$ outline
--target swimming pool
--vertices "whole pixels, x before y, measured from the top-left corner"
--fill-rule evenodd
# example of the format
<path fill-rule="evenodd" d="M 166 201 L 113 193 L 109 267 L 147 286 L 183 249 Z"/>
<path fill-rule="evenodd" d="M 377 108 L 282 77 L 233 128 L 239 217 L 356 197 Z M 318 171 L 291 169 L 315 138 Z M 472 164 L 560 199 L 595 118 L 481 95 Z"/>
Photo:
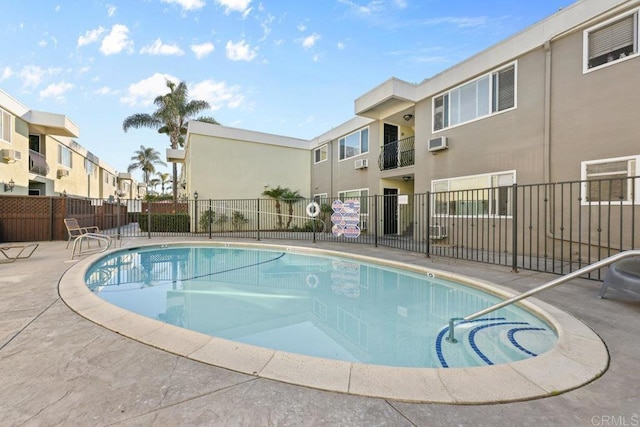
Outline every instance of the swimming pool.
<path fill-rule="evenodd" d="M 114 253 L 124 253 L 122 248 L 110 252 L 88 256 L 74 263 L 59 280 L 59 293 L 62 301 L 76 313 L 92 322 L 143 344 L 196 361 L 246 374 L 251 377 L 278 381 L 322 390 L 403 401 L 457 404 L 471 404 L 516 401 L 550 396 L 585 385 L 604 373 L 608 366 L 609 356 L 605 345 L 593 331 L 571 315 L 535 298 L 528 299 L 521 304 L 553 328 L 557 335 L 557 342 L 551 349 L 537 356 L 513 362 L 467 368 L 433 368 L 397 367 L 308 356 L 234 341 L 188 330 L 108 303 L 89 289 L 85 280 L 89 271 L 95 264 Z M 426 267 L 439 265 L 456 268 L 456 264 L 429 260 L 422 257 L 383 248 L 362 248 L 370 257 L 344 253 L 344 247 L 328 243 L 314 244 L 312 248 L 247 242 L 194 241 L 184 242 L 167 238 L 168 245 L 148 244 L 148 239 L 135 239 L 127 242 L 133 249 L 132 254 L 139 249 L 159 250 L 165 247 L 185 248 L 218 247 L 267 249 L 281 252 L 345 257 L 350 260 L 404 269 L 419 275 L 433 274 L 438 278 L 461 282 L 480 289 L 486 289 L 504 299 L 515 295 L 514 291 L 484 281 Z M 324 286 L 311 277 L 305 287 Z M 132 267 L 125 258 L 119 272 Z M 514 332 L 516 342 L 524 342 L 520 332 Z M 103 280 L 113 273 L 102 272 Z M 460 338 L 460 331 L 456 327 L 456 335 Z"/>
<path fill-rule="evenodd" d="M 426 274 L 334 255 L 321 255 L 283 250 L 213 246 L 140 248 L 114 252 L 102 258 L 87 271 L 86 282 L 90 289 L 104 300 L 130 311 L 187 329 L 238 342 L 303 355 L 361 363 L 400 367 L 468 367 L 508 363 L 536 356 L 551 349 L 557 340 L 556 332 L 545 322 L 524 309 L 513 305 L 456 328 L 460 344 L 445 342 L 448 320 L 453 317 L 462 317 L 488 307 L 500 301 L 497 296 L 430 272 Z"/>

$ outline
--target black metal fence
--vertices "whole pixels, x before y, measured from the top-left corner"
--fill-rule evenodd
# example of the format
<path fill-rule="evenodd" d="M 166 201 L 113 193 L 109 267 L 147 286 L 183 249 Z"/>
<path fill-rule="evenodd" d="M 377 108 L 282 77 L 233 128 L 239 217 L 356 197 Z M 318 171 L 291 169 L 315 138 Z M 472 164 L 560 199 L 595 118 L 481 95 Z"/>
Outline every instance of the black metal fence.
<path fill-rule="evenodd" d="M 375 195 L 339 201 L 334 199 L 303 199 L 279 200 L 269 199 L 191 200 L 180 202 L 149 203 L 138 200 L 84 200 L 66 209 L 82 218 L 84 226 L 99 222 L 104 232 L 115 237 L 194 236 L 223 238 L 278 239 L 359 243 L 396 248 L 409 251 L 508 266 L 515 270 L 521 269 L 566 274 L 620 251 L 639 248 L 640 236 L 636 226 L 640 205 L 636 191 L 636 178 L 510 186 L 420 194 Z M 599 272 L 593 278 L 600 279 Z"/>

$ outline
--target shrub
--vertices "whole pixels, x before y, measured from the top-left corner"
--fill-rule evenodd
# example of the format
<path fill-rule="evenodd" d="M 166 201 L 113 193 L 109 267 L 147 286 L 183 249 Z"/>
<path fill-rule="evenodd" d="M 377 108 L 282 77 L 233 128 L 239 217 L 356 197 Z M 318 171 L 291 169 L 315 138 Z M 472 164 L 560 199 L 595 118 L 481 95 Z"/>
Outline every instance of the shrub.
<path fill-rule="evenodd" d="M 151 222 L 151 226 L 149 227 L 149 214 L 141 214 L 138 219 L 140 229 L 144 232 L 190 232 L 190 218 L 188 214 L 182 213 L 175 214 L 150 214 Z"/>
<path fill-rule="evenodd" d="M 242 227 L 245 224 L 249 221 L 242 213 L 238 211 L 234 211 L 232 214 L 232 222 L 233 228 L 235 231 L 239 231 Z"/>

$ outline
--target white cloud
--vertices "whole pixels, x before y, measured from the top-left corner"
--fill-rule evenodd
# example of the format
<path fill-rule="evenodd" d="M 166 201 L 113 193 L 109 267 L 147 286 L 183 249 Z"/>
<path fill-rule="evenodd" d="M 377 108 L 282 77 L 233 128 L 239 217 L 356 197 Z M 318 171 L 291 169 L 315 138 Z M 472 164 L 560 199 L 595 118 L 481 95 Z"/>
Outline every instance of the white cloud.
<path fill-rule="evenodd" d="M 320 38 L 321 38 L 319 34 L 315 33 L 311 35 L 306 37 L 301 40 L 301 44 L 304 49 L 308 49 L 313 47 Z"/>
<path fill-rule="evenodd" d="M 209 79 L 195 84 L 189 88 L 189 94 L 191 99 L 204 100 L 210 104 L 212 110 L 218 110 L 223 107 L 231 108 L 231 109 L 240 107 L 244 103 L 245 99 L 238 86 L 230 86 L 225 82 L 219 82 Z"/>
<path fill-rule="evenodd" d="M 179 56 L 184 54 L 184 51 L 178 46 L 174 44 L 174 45 L 163 44 L 160 38 L 159 38 L 150 45 L 142 47 L 140 51 L 141 54 L 158 55 L 175 55 Z"/>
<path fill-rule="evenodd" d="M 307 28 L 306 24 L 301 23 L 297 25 L 297 27 L 298 31 L 303 32 L 307 29 Z"/>
<path fill-rule="evenodd" d="M 101 26 L 96 29 L 86 31 L 84 35 L 82 35 L 78 38 L 77 45 L 79 47 L 90 44 L 94 42 L 98 41 L 101 36 L 106 30 Z"/>
<path fill-rule="evenodd" d="M 106 5 L 107 11 L 107 15 L 108 17 L 112 17 L 115 13 L 117 9 L 117 7 L 113 5 L 109 4 Z"/>
<path fill-rule="evenodd" d="M 121 102 L 133 107 L 140 106 L 148 106 L 152 105 L 154 99 L 158 96 L 168 93 L 168 89 L 166 85 L 166 80 L 169 80 L 179 84 L 179 79 L 173 76 L 166 74 L 155 73 L 153 76 L 130 85 L 127 90 L 127 94 L 120 99 Z"/>
<path fill-rule="evenodd" d="M 357 15 L 366 17 L 377 14 L 383 11 L 384 9 L 383 1 L 379 0 L 373 0 L 365 5 L 360 5 L 350 0 L 338 0 L 338 2 L 347 5 L 351 12 Z"/>
<path fill-rule="evenodd" d="M 225 14 L 229 14 L 232 12 L 237 12 L 241 13 L 245 18 L 250 11 L 249 5 L 251 2 L 251 0 L 216 0 L 216 3 L 225 8 Z"/>
<path fill-rule="evenodd" d="M 406 0 L 394 0 L 393 2 L 395 6 L 401 9 L 405 9 L 408 5 Z"/>
<path fill-rule="evenodd" d="M 105 86 L 98 89 L 93 92 L 94 94 L 103 95 L 109 95 L 116 94 L 119 92 L 117 91 L 112 89 L 107 86 Z"/>
<path fill-rule="evenodd" d="M 194 53 L 197 59 L 201 59 L 207 56 L 212 52 L 213 52 L 215 48 L 213 43 L 209 42 L 204 43 L 190 46 L 191 51 Z"/>
<path fill-rule="evenodd" d="M 430 19 L 419 21 L 419 24 L 428 26 L 444 24 L 451 24 L 462 28 L 475 27 L 479 27 L 487 25 L 487 18 L 483 16 L 478 17 L 443 17 Z"/>
<path fill-rule="evenodd" d="M 10 67 L 6 66 L 2 71 L 1 75 L 0 76 L 0 81 L 6 80 L 7 79 L 13 76 L 14 73 Z"/>
<path fill-rule="evenodd" d="M 267 39 L 267 38 L 271 32 L 271 26 L 275 18 L 271 15 L 268 15 L 266 19 L 265 19 L 261 22 L 261 26 L 263 29 L 263 36 L 258 40 L 261 42 Z"/>
<path fill-rule="evenodd" d="M 37 87 L 42 81 L 44 77 L 48 74 L 47 71 L 38 66 L 24 66 L 17 75 L 22 81 L 23 86 L 28 88 L 31 87 Z"/>
<path fill-rule="evenodd" d="M 206 5 L 205 1 L 199 0 L 160 0 L 164 3 L 172 4 L 176 4 L 180 6 L 185 10 L 189 11 L 190 10 L 196 10 L 200 9 Z"/>
<path fill-rule="evenodd" d="M 38 46 L 42 48 L 46 47 L 48 43 L 47 42 L 46 40 L 42 40 L 38 42 Z"/>
<path fill-rule="evenodd" d="M 109 55 L 119 53 L 125 50 L 131 51 L 133 48 L 133 43 L 128 37 L 129 30 L 125 25 L 119 24 L 115 24 L 112 28 L 110 33 L 103 38 L 100 50 L 104 55 Z"/>
<path fill-rule="evenodd" d="M 338 42 L 337 44 L 337 48 L 340 50 L 344 50 L 346 46 L 347 45 L 343 42 Z"/>
<path fill-rule="evenodd" d="M 256 57 L 257 53 L 255 48 L 252 49 L 244 40 L 235 43 L 228 41 L 226 45 L 226 54 L 227 58 L 233 61 L 237 61 L 241 60 L 248 61 L 252 61 Z"/>
<path fill-rule="evenodd" d="M 53 97 L 60 100 L 64 100 L 64 94 L 73 88 L 74 86 L 73 84 L 65 82 L 61 82 L 56 84 L 52 84 L 46 87 L 46 88 L 39 92 L 39 96 L 41 99 L 46 98 Z"/>

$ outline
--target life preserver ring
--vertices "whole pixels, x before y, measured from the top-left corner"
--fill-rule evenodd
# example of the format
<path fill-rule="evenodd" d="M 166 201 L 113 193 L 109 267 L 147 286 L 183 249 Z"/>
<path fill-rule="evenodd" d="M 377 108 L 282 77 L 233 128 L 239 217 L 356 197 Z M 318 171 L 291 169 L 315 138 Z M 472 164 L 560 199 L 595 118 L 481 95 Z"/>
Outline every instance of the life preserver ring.
<path fill-rule="evenodd" d="M 306 284 L 309 288 L 313 289 L 317 287 L 319 283 L 319 278 L 314 274 L 308 274 L 305 280 Z"/>
<path fill-rule="evenodd" d="M 308 204 L 306 208 L 306 212 L 308 216 L 314 218 L 318 216 L 320 212 L 320 208 L 319 204 L 315 202 L 312 202 Z"/>

